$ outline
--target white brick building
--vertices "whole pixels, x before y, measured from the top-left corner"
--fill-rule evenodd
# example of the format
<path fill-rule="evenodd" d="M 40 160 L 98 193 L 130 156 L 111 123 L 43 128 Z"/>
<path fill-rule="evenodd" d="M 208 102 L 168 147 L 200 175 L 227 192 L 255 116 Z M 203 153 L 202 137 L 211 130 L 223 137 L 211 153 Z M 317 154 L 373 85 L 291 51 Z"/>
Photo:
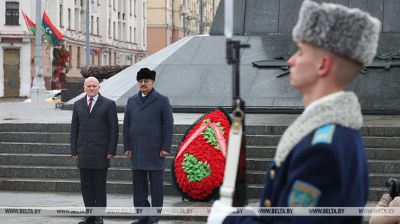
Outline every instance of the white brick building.
<path fill-rule="evenodd" d="M 121 65 L 132 64 L 146 56 L 146 0 L 89 0 L 90 6 L 89 10 L 90 20 L 90 42 L 91 46 L 89 64 L 94 65 Z M 26 13 L 36 23 L 36 5 L 34 0 L 0 0 L 0 14 L 6 16 L 0 16 L 0 66 L 0 87 L 0 97 L 19 96 L 29 96 L 32 77 L 33 78 L 34 36 L 28 32 L 21 10 Z M 86 49 L 85 45 L 86 23 L 86 0 L 56 0 L 46 1 L 42 0 L 42 10 L 45 10 L 53 23 L 65 37 L 65 47 L 70 52 L 69 71 L 66 79 L 80 78 L 80 67 L 84 65 Z M 50 88 L 52 69 L 51 65 L 52 55 L 52 49 L 48 43 L 43 43 L 43 64 L 45 76 L 46 88 Z"/>

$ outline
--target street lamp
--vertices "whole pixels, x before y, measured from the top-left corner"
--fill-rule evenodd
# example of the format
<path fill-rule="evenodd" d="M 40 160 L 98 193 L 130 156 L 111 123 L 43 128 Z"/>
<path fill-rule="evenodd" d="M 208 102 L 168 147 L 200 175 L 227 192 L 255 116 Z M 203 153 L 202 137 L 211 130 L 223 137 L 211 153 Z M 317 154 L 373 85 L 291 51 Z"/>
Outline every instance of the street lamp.
<path fill-rule="evenodd" d="M 42 58 L 42 32 L 40 26 L 42 19 L 41 0 L 36 0 L 36 21 L 37 27 L 35 33 L 35 74 L 31 90 L 31 102 L 34 103 L 44 103 L 45 101 L 45 92 L 46 90 L 44 84 Z"/>

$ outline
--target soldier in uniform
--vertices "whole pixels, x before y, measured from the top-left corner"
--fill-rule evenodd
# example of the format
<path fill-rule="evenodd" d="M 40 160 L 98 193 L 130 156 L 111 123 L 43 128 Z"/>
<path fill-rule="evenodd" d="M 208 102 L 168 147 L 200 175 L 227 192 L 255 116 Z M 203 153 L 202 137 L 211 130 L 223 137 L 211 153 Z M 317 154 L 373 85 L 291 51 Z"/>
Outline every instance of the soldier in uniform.
<path fill-rule="evenodd" d="M 355 93 L 342 91 L 355 78 L 364 65 L 371 63 L 376 53 L 381 25 L 379 20 L 358 9 L 350 9 L 344 6 L 327 3 L 320 4 L 307 0 L 301 6 L 298 22 L 293 29 L 292 36 L 298 47 L 297 52 L 289 58 L 290 72 L 290 84 L 302 93 L 305 110 L 288 128 L 284 133 L 278 145 L 275 157 L 266 175 L 264 187 L 260 203 L 260 207 L 364 207 L 368 199 L 369 184 L 368 165 L 360 129 L 363 121 L 359 102 Z M 232 210 L 220 201 L 216 201 L 213 206 L 211 214 L 208 219 L 209 223 L 362 223 L 362 216 L 262 216 L 228 216 Z"/>

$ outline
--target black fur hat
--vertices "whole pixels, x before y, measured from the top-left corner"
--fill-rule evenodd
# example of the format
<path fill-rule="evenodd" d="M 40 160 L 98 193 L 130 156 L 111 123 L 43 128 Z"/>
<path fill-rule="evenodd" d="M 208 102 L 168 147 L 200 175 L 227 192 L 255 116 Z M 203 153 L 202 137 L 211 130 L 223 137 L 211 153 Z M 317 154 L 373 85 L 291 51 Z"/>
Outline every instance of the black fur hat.
<path fill-rule="evenodd" d="M 152 79 L 154 82 L 156 77 L 156 72 L 151 70 L 146 67 L 145 68 L 141 68 L 140 71 L 137 72 L 137 78 L 136 76 L 137 81 L 141 80 L 142 79 Z"/>

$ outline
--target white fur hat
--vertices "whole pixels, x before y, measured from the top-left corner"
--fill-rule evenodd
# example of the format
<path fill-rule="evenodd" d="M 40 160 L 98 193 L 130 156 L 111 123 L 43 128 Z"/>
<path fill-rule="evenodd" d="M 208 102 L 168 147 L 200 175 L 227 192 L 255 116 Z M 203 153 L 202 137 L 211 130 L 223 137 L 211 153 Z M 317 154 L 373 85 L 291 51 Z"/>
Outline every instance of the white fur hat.
<path fill-rule="evenodd" d="M 326 3 L 319 4 L 309 0 L 305 0 L 302 5 L 300 10 L 298 22 L 293 29 L 292 35 L 295 42 L 299 42 L 303 41 L 328 50 L 359 62 L 364 65 L 370 64 L 376 54 L 380 32 L 381 22 L 367 13 L 357 9 L 351 9 L 341 5 Z"/>

